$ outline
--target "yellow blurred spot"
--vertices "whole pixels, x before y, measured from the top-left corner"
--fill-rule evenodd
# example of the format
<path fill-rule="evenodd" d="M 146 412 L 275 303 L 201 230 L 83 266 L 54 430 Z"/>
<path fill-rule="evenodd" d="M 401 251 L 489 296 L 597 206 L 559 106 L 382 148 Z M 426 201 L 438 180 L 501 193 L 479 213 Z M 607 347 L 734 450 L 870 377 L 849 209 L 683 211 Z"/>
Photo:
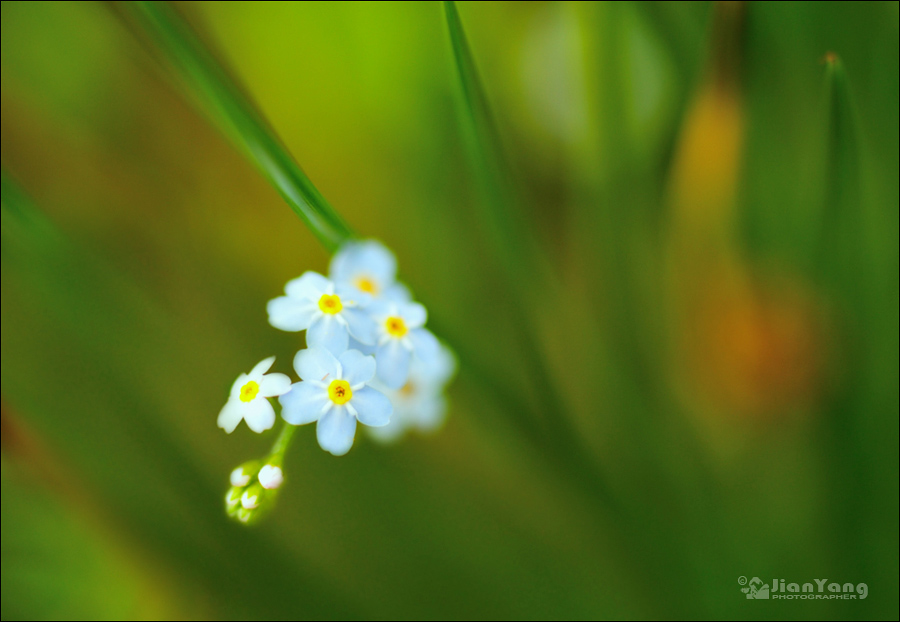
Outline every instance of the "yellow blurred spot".
<path fill-rule="evenodd" d="M 354 282 L 355 285 L 359 290 L 373 295 L 377 295 L 377 286 L 373 280 L 365 276 L 361 276 L 356 278 Z"/>
<path fill-rule="evenodd" d="M 402 338 L 408 333 L 408 329 L 403 319 L 399 317 L 392 316 L 387 318 L 385 324 L 387 332 L 392 336 L 398 338 Z"/>
<path fill-rule="evenodd" d="M 333 380 L 328 387 L 329 398 L 337 405 L 342 405 L 348 402 L 352 397 L 352 390 L 348 382 L 344 380 Z"/>
<path fill-rule="evenodd" d="M 320 309 L 323 313 L 334 315 L 341 311 L 343 307 L 340 297 L 336 295 L 323 294 L 320 299 L 318 304 Z"/>
<path fill-rule="evenodd" d="M 253 400 L 257 395 L 259 391 L 259 386 L 256 382 L 251 380 L 242 386 L 240 392 L 240 400 L 244 402 L 249 402 Z"/>
<path fill-rule="evenodd" d="M 674 166 L 673 191 L 676 215 L 681 220 L 693 221 L 699 224 L 713 224 L 726 220 L 734 198 L 744 134 L 744 115 L 737 91 L 729 86 L 709 84 L 698 95 L 686 119 Z"/>

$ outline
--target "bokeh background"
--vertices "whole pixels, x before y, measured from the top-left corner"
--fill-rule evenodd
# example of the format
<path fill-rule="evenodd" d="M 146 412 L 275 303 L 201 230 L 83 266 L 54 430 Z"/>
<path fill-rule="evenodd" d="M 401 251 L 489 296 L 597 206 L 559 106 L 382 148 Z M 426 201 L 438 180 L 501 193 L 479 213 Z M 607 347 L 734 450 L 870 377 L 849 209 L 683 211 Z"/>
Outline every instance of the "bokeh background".
<path fill-rule="evenodd" d="M 458 115 L 459 88 L 440 3 L 182 2 L 176 6 L 229 67 L 317 187 L 361 236 L 380 238 L 397 253 L 402 277 L 429 308 L 431 325 L 460 355 L 447 424 L 439 433 L 384 448 L 359 435 L 351 454 L 338 459 L 318 449 L 312 427 L 298 429 L 277 510 L 250 530 L 226 519 L 222 504 L 231 468 L 266 452 L 277 432 L 223 434 L 214 423 L 234 377 L 271 353 L 284 373 L 303 336 L 275 331 L 266 322 L 265 303 L 303 270 L 326 271 L 328 254 L 135 27 L 120 4 L 2 2 L 2 618 L 595 618 L 898 619 L 898 3 L 460 3 L 459 10 L 497 125 L 515 198 L 515 231 L 532 262 L 510 266 L 497 252 L 498 230 L 480 200 Z M 740 592 L 740 576 L 803 582 L 819 579 L 868 584 L 868 599 L 849 601 L 752 601 Z"/>

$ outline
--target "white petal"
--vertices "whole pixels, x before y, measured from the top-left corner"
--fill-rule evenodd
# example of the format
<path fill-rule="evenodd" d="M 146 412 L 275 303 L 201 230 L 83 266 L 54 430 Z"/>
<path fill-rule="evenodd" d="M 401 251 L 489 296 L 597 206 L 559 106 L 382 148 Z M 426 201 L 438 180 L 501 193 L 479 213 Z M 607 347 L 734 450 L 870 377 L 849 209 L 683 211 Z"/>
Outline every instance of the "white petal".
<path fill-rule="evenodd" d="M 366 310 L 373 319 L 375 320 L 376 324 L 381 324 L 386 317 L 398 314 L 398 303 L 387 299 L 379 298 L 366 307 Z"/>
<path fill-rule="evenodd" d="M 392 389 L 400 389 L 407 381 L 410 363 L 410 352 L 396 339 L 391 339 L 384 345 L 379 347 L 376 357 L 378 378 L 387 386 Z"/>
<path fill-rule="evenodd" d="M 237 399 L 240 395 L 240 390 L 249 379 L 248 375 L 242 372 L 233 384 L 230 390 L 230 398 Z"/>
<path fill-rule="evenodd" d="M 348 413 L 345 407 L 337 407 L 330 410 L 317 424 L 317 438 L 322 449 L 336 456 L 340 456 L 346 454 L 352 446 L 355 434 L 357 419 Z"/>
<path fill-rule="evenodd" d="M 362 343 L 371 345 L 375 343 L 377 336 L 377 324 L 370 314 L 361 309 L 351 308 L 344 308 L 340 314 L 347 322 L 347 329 L 354 338 Z"/>
<path fill-rule="evenodd" d="M 285 291 L 288 296 L 301 300 L 311 300 L 317 303 L 321 295 L 327 292 L 332 283 L 325 276 L 313 271 L 307 271 L 303 275 L 288 282 L 285 287 Z"/>
<path fill-rule="evenodd" d="M 404 303 L 412 300 L 412 295 L 407 286 L 399 282 L 396 282 L 387 288 L 380 294 L 379 298 L 399 303 Z"/>
<path fill-rule="evenodd" d="M 267 302 L 268 321 L 275 328 L 286 331 L 298 331 L 307 329 L 318 310 L 317 305 L 309 300 L 286 296 L 282 296 L 271 300 Z"/>
<path fill-rule="evenodd" d="M 217 420 L 218 427 L 224 429 L 226 433 L 230 434 L 237 426 L 243 417 L 243 403 L 235 399 L 229 399 L 225 406 L 221 410 Z"/>
<path fill-rule="evenodd" d="M 290 391 L 291 381 L 287 375 L 279 373 L 265 374 L 259 383 L 259 395 L 265 398 L 278 396 Z"/>
<path fill-rule="evenodd" d="M 272 428 L 275 422 L 276 417 L 274 409 L 267 399 L 262 397 L 258 397 L 247 403 L 244 409 L 244 419 L 250 429 L 255 432 L 260 433 Z"/>
<path fill-rule="evenodd" d="M 418 430 L 425 432 L 430 432 L 435 430 L 443 424 L 446 417 L 447 403 L 446 398 L 441 394 L 436 394 L 420 400 L 415 411 L 415 416 L 412 423 Z"/>
<path fill-rule="evenodd" d="M 414 357 L 410 369 L 410 378 L 415 378 L 418 384 L 434 385 L 440 388 L 450 380 L 456 371 L 457 363 L 453 352 L 447 347 L 439 342 L 439 346 L 434 356 L 424 361 L 421 357 Z"/>
<path fill-rule="evenodd" d="M 268 490 L 271 490 L 279 488 L 283 482 L 283 472 L 281 468 L 277 466 L 267 464 L 261 468 L 258 474 L 258 479 L 262 487 Z"/>
<path fill-rule="evenodd" d="M 360 422 L 366 425 L 376 427 L 388 425 L 393 409 L 391 402 L 386 395 L 370 387 L 364 387 L 354 392 L 350 402 L 357 412 L 357 417 Z"/>
<path fill-rule="evenodd" d="M 393 282 L 396 274 L 396 260 L 393 254 L 382 244 L 374 240 L 348 242 L 333 257 L 330 267 L 330 274 L 333 279 L 349 283 L 361 276 L 372 279 L 379 288 L 385 288 Z"/>
<path fill-rule="evenodd" d="M 307 332 L 307 345 L 311 348 L 322 348 L 328 350 L 337 357 L 347 349 L 349 338 L 347 328 L 332 316 L 324 315 L 315 320 L 309 328 Z"/>
<path fill-rule="evenodd" d="M 371 381 L 366 384 L 372 387 L 381 392 L 386 394 L 393 402 L 396 391 L 387 386 L 378 378 L 376 373 L 376 377 Z"/>
<path fill-rule="evenodd" d="M 347 381 L 352 387 L 362 383 L 367 383 L 374 377 L 376 368 L 375 356 L 368 356 L 357 350 L 348 350 L 339 358 L 343 371 L 343 379 Z"/>
<path fill-rule="evenodd" d="M 249 378 L 259 382 L 264 374 L 270 369 L 275 360 L 276 356 L 271 356 L 258 363 L 251 371 L 248 375 Z"/>
<path fill-rule="evenodd" d="M 444 344 L 439 342 L 439 345 L 434 366 L 435 377 L 439 382 L 446 383 L 456 373 L 457 367 L 457 362 L 456 357 L 452 350 Z"/>
<path fill-rule="evenodd" d="M 293 425 L 302 425 L 316 421 L 320 418 L 325 407 L 329 402 L 327 390 L 308 382 L 293 383 L 290 391 L 278 398 L 283 410 L 281 414 L 285 421 Z"/>
<path fill-rule="evenodd" d="M 371 295 L 361 291 L 351 286 L 343 284 L 337 284 L 335 287 L 335 292 L 340 298 L 345 309 L 349 307 L 367 307 L 373 300 Z"/>
<path fill-rule="evenodd" d="M 368 272 L 375 276 L 378 281 L 385 286 L 393 282 L 396 276 L 397 266 L 396 259 L 394 255 L 386 246 L 375 240 L 368 240 L 360 244 L 359 260 L 365 267 Z"/>
<path fill-rule="evenodd" d="M 413 349 L 417 357 L 427 364 L 432 362 L 439 354 L 440 345 L 437 339 L 431 332 L 424 328 L 417 328 L 409 332 L 408 337 L 413 345 Z"/>
<path fill-rule="evenodd" d="M 427 312 L 424 306 L 418 303 L 413 302 L 407 304 L 399 305 L 399 315 L 403 318 L 409 329 L 419 328 L 425 324 L 427 320 Z"/>
<path fill-rule="evenodd" d="M 385 444 L 393 443 L 399 440 L 404 435 L 408 428 L 408 424 L 399 419 L 395 420 L 392 416 L 391 422 L 387 426 L 373 427 L 365 427 L 370 437 L 379 442 Z"/>
<path fill-rule="evenodd" d="M 351 335 L 348 346 L 348 350 L 358 350 L 366 355 L 374 355 L 377 350 L 377 346 L 375 345 L 364 344 L 355 339 Z"/>
<path fill-rule="evenodd" d="M 341 367 L 337 358 L 330 351 L 320 348 L 308 348 L 297 352 L 293 362 L 294 368 L 300 378 L 305 381 L 329 382 L 341 376 Z"/>

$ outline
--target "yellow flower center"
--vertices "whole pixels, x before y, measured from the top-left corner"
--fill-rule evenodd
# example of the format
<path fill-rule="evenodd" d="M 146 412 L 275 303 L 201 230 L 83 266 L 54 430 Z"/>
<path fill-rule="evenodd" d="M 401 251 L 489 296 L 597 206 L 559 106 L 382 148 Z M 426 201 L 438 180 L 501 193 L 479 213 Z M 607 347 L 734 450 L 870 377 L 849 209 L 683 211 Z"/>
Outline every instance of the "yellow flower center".
<path fill-rule="evenodd" d="M 337 405 L 342 405 L 348 402 L 352 397 L 352 390 L 348 382 L 344 380 L 333 380 L 328 387 L 329 398 Z"/>
<path fill-rule="evenodd" d="M 318 303 L 320 310 L 324 313 L 333 315 L 341 311 L 343 307 L 340 297 L 336 295 L 323 294 Z"/>
<path fill-rule="evenodd" d="M 412 382 L 407 382 L 399 391 L 400 394 L 406 397 L 411 396 L 415 392 L 415 388 Z"/>
<path fill-rule="evenodd" d="M 253 400 L 257 395 L 259 391 L 259 386 L 256 382 L 251 380 L 244 384 L 241 388 L 239 397 L 241 401 L 245 402 L 249 402 Z"/>
<path fill-rule="evenodd" d="M 404 337 L 407 333 L 408 329 L 403 319 L 399 317 L 392 316 L 387 318 L 385 324 L 387 332 L 392 336 L 398 338 Z"/>
<path fill-rule="evenodd" d="M 376 295 L 378 289 L 376 283 L 370 278 L 366 276 L 360 276 L 355 279 L 354 284 L 359 290 L 369 294 Z"/>

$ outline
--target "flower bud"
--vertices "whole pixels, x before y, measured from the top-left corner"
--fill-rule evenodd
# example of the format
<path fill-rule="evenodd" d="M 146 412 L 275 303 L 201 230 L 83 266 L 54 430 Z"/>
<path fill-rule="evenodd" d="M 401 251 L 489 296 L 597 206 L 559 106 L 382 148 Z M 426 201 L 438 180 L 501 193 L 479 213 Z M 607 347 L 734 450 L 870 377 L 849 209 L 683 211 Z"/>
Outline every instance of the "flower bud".
<path fill-rule="evenodd" d="M 240 522 L 248 525 L 255 516 L 256 512 L 253 510 L 249 510 L 240 506 L 237 511 L 234 513 L 234 517 Z"/>
<path fill-rule="evenodd" d="M 243 493 L 243 489 L 238 487 L 231 487 L 228 491 L 225 498 L 226 505 L 226 509 L 230 511 L 231 510 L 238 506 L 241 499 Z"/>
<path fill-rule="evenodd" d="M 261 486 L 267 490 L 274 490 L 279 488 L 283 481 L 283 471 L 279 466 L 267 464 L 261 468 L 258 474 L 258 480 Z"/>
<path fill-rule="evenodd" d="M 234 469 L 230 475 L 230 482 L 232 486 L 239 488 L 246 487 L 252 480 L 258 469 L 258 461 L 249 461 Z"/>
<path fill-rule="evenodd" d="M 244 509 L 251 510 L 257 508 L 260 504 L 264 491 L 261 485 L 257 483 L 247 488 L 243 493 L 240 499 L 241 505 Z"/>

